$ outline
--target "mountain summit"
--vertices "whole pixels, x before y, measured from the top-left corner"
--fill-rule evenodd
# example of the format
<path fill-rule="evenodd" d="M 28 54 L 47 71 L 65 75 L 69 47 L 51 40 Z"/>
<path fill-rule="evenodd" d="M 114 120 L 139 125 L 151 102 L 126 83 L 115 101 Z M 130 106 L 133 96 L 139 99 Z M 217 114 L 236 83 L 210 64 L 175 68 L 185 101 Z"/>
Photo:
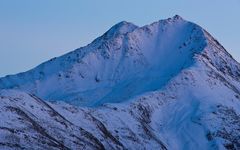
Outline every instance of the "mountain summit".
<path fill-rule="evenodd" d="M 60 57 L 54 58 L 26 72 L 0 78 L 0 110 L 2 123 L 0 123 L 0 146 L 7 148 L 21 148 L 32 149 L 31 145 L 35 145 L 36 149 L 40 148 L 59 149 L 76 149 L 80 148 L 89 149 L 240 149 L 240 65 L 224 48 L 220 43 L 201 27 L 176 15 L 176 16 L 141 27 L 125 21 L 119 23 L 88 45 L 75 50 Z"/>
<path fill-rule="evenodd" d="M 105 103 L 120 102 L 126 101 L 136 96 L 150 91 L 154 91 L 160 89 L 172 78 L 180 73 L 183 69 L 192 66 L 197 62 L 196 57 L 199 53 L 203 53 L 210 42 L 211 42 L 202 28 L 195 24 L 184 20 L 178 15 L 166 20 L 162 20 L 146 26 L 140 27 L 125 21 L 119 23 L 113 26 L 110 30 L 87 46 L 78 49 L 67 54 L 44 63 L 29 71 L 15 75 L 0 79 L 0 88 L 5 89 L 19 89 L 36 95 L 46 100 L 58 100 L 81 106 L 98 106 Z"/>

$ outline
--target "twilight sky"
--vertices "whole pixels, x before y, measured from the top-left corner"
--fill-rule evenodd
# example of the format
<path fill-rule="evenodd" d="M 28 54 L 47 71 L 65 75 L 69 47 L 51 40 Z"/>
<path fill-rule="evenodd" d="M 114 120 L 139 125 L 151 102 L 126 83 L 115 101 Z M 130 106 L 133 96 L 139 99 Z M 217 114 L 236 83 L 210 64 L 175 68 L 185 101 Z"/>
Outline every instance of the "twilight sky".
<path fill-rule="evenodd" d="M 173 16 L 177 13 L 184 18 L 200 25 L 208 31 L 232 54 L 234 58 L 240 61 L 240 0 L 202 0 L 198 1 L 194 0 L 169 0 L 165 1 L 157 0 L 93 0 L 7 0 L 0 0 L 0 77 L 8 74 L 12 74 L 28 70 L 45 61 L 53 57 L 58 56 L 82 46 L 86 45 L 102 34 L 113 25 L 123 20 L 128 21 L 140 26 Z"/>

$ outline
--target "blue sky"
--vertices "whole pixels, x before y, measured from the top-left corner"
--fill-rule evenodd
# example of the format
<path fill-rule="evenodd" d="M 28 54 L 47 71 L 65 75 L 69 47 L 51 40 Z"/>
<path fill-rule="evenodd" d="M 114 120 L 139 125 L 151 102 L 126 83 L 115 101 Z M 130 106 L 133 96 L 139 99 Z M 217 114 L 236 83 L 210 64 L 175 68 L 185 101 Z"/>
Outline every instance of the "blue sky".
<path fill-rule="evenodd" d="M 170 0 L 165 1 L 157 0 L 120 0 L 122 1 L 113 0 L 62 0 L 0 0 L 0 76 L 21 72 L 32 68 L 44 61 L 56 56 L 59 56 L 76 48 L 86 45 L 109 29 L 113 25 L 124 20 L 134 23 L 140 26 L 151 23 L 158 20 L 167 18 L 178 14 L 184 18 L 200 25 L 210 32 L 239 62 L 240 60 L 240 0 L 203 0 L 199 1 L 191 0 L 180 0 L 182 1 Z"/>

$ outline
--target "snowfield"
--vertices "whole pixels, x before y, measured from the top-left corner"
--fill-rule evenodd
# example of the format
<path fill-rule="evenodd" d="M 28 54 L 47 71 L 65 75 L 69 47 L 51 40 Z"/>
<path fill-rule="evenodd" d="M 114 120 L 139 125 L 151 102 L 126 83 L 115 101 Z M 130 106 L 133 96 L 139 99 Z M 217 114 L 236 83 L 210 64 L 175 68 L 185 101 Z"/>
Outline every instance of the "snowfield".
<path fill-rule="evenodd" d="M 11 75 L 0 79 L 0 149 L 139 149 L 172 149 L 176 150 L 209 149 L 240 149 L 240 64 L 206 31 L 196 24 L 187 21 L 178 16 L 160 21 L 141 27 L 124 21 L 117 24 L 104 34 L 85 47 L 80 48 L 62 56 L 48 61 L 29 71 L 15 75 Z"/>

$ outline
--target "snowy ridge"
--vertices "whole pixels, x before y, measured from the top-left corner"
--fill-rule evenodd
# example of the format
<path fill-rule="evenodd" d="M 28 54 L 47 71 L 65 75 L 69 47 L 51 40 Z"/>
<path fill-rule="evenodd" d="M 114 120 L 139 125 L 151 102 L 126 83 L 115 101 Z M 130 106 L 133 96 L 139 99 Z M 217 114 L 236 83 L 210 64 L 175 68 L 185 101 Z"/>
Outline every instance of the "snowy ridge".
<path fill-rule="evenodd" d="M 186 21 L 179 16 L 153 23 L 142 27 L 138 27 L 128 22 L 122 22 L 114 26 L 110 30 L 87 46 L 46 62 L 27 72 L 0 79 L 0 107 L 0 148 L 5 149 L 101 149 L 190 149 L 240 149 L 240 67 L 239 63 L 206 31 L 196 24 Z M 56 102 L 47 102 L 43 100 L 54 101 Z"/>

